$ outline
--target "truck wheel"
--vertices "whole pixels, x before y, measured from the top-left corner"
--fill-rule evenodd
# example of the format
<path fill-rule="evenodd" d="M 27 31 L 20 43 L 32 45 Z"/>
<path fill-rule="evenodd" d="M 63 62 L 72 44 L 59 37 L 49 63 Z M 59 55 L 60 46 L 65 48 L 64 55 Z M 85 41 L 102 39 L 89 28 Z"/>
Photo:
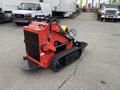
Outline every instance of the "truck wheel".
<path fill-rule="evenodd" d="M 109 19 L 105 19 L 105 22 L 109 21 Z"/>
<path fill-rule="evenodd" d="M 115 20 L 114 18 L 114 22 L 117 22 L 116 18 Z"/>

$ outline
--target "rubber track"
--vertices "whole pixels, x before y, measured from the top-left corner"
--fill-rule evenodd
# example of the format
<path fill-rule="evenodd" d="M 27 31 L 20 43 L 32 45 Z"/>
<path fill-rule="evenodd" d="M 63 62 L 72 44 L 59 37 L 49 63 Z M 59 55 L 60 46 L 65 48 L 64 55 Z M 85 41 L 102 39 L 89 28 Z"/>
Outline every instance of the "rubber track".
<path fill-rule="evenodd" d="M 62 69 L 75 61 L 80 58 L 80 57 L 82 53 L 82 51 L 80 47 L 74 46 L 76 47 L 74 47 L 71 49 L 69 49 L 58 54 L 52 59 L 51 63 L 51 67 L 53 71 L 58 72 Z"/>

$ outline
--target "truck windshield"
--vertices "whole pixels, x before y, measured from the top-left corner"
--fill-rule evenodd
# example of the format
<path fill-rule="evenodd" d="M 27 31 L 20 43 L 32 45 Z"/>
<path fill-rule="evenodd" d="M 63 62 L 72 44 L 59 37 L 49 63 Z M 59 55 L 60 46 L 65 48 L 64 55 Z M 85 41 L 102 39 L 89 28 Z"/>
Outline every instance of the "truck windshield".
<path fill-rule="evenodd" d="M 22 5 L 21 3 L 19 7 L 18 5 L 18 10 L 29 10 L 34 11 L 36 8 L 36 4 L 34 3 L 22 3 Z"/>
<path fill-rule="evenodd" d="M 118 5 L 116 4 L 106 4 L 102 6 L 105 8 L 118 8 Z"/>

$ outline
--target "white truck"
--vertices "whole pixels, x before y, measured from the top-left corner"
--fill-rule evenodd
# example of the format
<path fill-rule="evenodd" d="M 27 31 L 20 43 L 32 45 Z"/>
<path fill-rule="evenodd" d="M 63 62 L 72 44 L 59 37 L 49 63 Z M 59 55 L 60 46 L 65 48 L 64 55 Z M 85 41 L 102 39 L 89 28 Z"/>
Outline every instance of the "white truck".
<path fill-rule="evenodd" d="M 37 2 L 22 2 L 17 8 L 17 10 L 14 10 L 13 13 L 13 20 L 17 25 L 22 23 L 26 23 L 29 24 L 31 22 L 32 18 L 33 18 L 38 15 L 46 15 L 44 16 L 52 15 L 52 10 L 50 5 L 45 3 L 40 3 L 39 1 Z"/>
<path fill-rule="evenodd" d="M 73 14 L 77 11 L 79 7 L 78 2 L 80 0 L 40 0 L 40 2 L 48 3 L 52 8 L 52 10 L 53 16 L 57 16 L 68 17 Z"/>
<path fill-rule="evenodd" d="M 101 4 L 99 9 L 98 12 L 98 20 L 102 21 L 105 20 L 105 21 L 108 20 L 114 20 L 116 22 L 118 20 L 120 20 L 120 5 L 118 4 Z"/>

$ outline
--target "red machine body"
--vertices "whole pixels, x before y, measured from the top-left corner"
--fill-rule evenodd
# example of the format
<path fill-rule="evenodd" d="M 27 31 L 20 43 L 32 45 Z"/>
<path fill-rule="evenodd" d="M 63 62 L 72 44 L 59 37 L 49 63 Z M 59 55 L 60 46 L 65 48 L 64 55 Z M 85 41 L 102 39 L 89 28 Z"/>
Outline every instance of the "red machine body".
<path fill-rule="evenodd" d="M 64 67 L 68 65 L 73 62 L 79 58 L 80 58 L 81 54 L 82 54 L 82 50 L 87 46 L 87 43 L 83 42 L 79 42 L 75 40 L 73 36 L 70 35 L 70 33 L 71 31 L 74 35 L 74 30 L 68 30 L 68 28 L 66 28 L 66 30 L 63 29 L 60 24 L 58 20 L 56 19 L 51 20 L 51 18 L 46 18 L 46 16 L 43 20 L 45 21 L 39 21 L 39 19 L 37 20 L 33 20 L 30 25 L 26 26 L 24 26 L 24 33 L 25 41 L 24 39 L 26 50 L 26 56 L 24 56 L 24 61 L 27 61 L 28 65 L 29 65 L 30 69 L 37 66 L 38 67 L 46 68 L 50 67 L 54 70 L 52 71 L 59 71 Z"/>
<path fill-rule="evenodd" d="M 26 31 L 34 33 L 38 35 L 39 51 L 40 57 L 40 61 L 38 61 L 33 58 L 26 52 L 27 54 L 27 56 L 25 56 L 26 61 L 27 60 L 32 60 L 30 61 L 34 62 L 40 66 L 44 68 L 48 68 L 52 59 L 57 53 L 55 51 L 55 47 L 54 45 L 55 41 L 58 41 L 62 43 L 66 43 L 67 45 L 66 49 L 69 49 L 73 47 L 73 44 L 70 42 L 69 42 L 68 38 L 67 38 L 64 36 L 60 34 L 59 34 L 61 27 L 60 29 L 60 24 L 56 22 L 53 22 L 51 26 L 52 26 L 51 28 L 52 32 L 51 30 L 51 36 L 50 34 L 50 30 L 49 32 L 50 26 L 50 24 L 45 22 L 41 22 L 33 21 L 29 26 L 25 26 L 24 29 Z M 41 50 L 41 46 L 46 42 L 47 43 L 48 43 L 44 48 L 46 51 L 49 50 L 52 52 L 50 54 L 46 54 Z M 47 41 L 50 36 L 50 41 L 48 42 L 45 41 Z"/>

